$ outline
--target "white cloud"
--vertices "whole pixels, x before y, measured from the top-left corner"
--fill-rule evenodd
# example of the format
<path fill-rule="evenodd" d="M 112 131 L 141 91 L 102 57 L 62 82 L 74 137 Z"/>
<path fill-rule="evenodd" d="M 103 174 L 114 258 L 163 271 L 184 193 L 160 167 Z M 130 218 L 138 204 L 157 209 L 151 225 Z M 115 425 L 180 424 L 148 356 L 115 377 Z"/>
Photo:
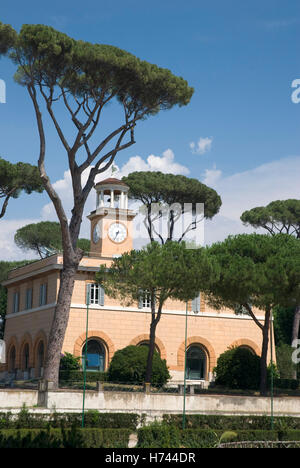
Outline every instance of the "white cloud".
<path fill-rule="evenodd" d="M 257 206 L 264 206 L 274 200 L 282 200 L 291 198 L 295 198 L 299 199 L 300 156 L 285 158 L 261 165 L 253 169 L 225 177 L 219 177 L 215 182 L 213 187 L 222 198 L 222 205 L 219 213 L 210 221 L 206 221 L 205 232 L 205 242 L 209 244 L 216 241 L 222 240 L 230 234 L 239 234 L 245 232 L 254 232 L 253 228 L 244 226 L 240 220 L 241 215 L 244 211 Z M 259 232 L 266 232 L 262 230 Z"/>
<path fill-rule="evenodd" d="M 14 236 L 16 233 L 16 231 L 27 224 L 36 223 L 40 221 L 39 219 L 32 219 L 10 220 L 0 219 L 0 257 L 1 261 L 15 261 L 23 259 L 33 259 L 38 257 L 34 253 L 30 251 L 26 252 L 18 248 L 14 242 Z"/>
<path fill-rule="evenodd" d="M 137 171 L 158 171 L 166 173 L 188 175 L 190 171 L 188 168 L 175 162 L 175 157 L 174 153 L 171 149 L 167 149 L 161 156 L 157 156 L 150 154 L 145 161 L 139 155 L 131 157 L 121 168 L 114 164 L 114 169 L 110 168 L 104 173 L 97 175 L 96 182 L 109 177 L 115 177 L 120 179 L 132 172 Z M 61 198 L 65 210 L 68 217 L 71 217 L 71 210 L 73 206 L 73 197 L 71 176 L 69 170 L 64 172 L 64 177 L 53 184 L 53 187 Z M 91 211 L 95 209 L 96 197 L 95 192 L 93 189 L 86 203 L 84 213 L 82 227 L 80 236 L 89 238 L 90 234 L 89 229 L 89 223 L 85 222 L 85 218 Z M 57 217 L 51 201 L 42 208 L 41 215 L 43 220 L 57 221 Z M 86 183 L 90 169 L 85 170 L 82 176 L 82 185 Z"/>
<path fill-rule="evenodd" d="M 205 220 L 205 243 L 210 244 L 217 241 L 221 241 L 231 234 L 237 234 L 245 232 L 253 232 L 252 228 L 245 227 L 240 220 L 241 213 L 256 206 L 264 206 L 273 200 L 293 198 L 299 199 L 300 156 L 285 158 L 261 165 L 255 168 L 224 177 L 221 171 L 215 167 L 204 172 L 203 182 L 215 189 L 222 198 L 222 206 L 219 213 L 211 220 Z M 174 154 L 172 150 L 167 150 L 160 156 L 151 155 L 144 161 L 139 155 L 131 158 L 120 168 L 116 167 L 117 171 L 112 173 L 111 169 L 100 175 L 98 180 L 111 176 L 119 178 L 133 171 L 158 170 L 165 172 L 181 174 L 189 174 L 188 168 L 174 162 Z M 49 203 L 43 207 L 41 219 L 0 220 L 0 260 L 14 260 L 22 258 L 35 258 L 31 253 L 26 254 L 17 248 L 14 243 L 14 235 L 17 229 L 24 225 L 45 220 L 57 220 L 53 205 Z M 62 199 L 63 204 L 69 217 L 72 206 L 72 194 L 70 173 L 66 171 L 63 178 L 55 182 L 55 187 Z M 95 193 L 91 193 L 86 205 L 80 236 L 90 238 L 90 222 L 84 217 L 95 209 Z M 87 177 L 88 170 L 84 174 L 84 181 Z M 135 241 L 135 246 L 139 245 Z"/>
<path fill-rule="evenodd" d="M 138 171 L 159 171 L 165 173 L 186 175 L 190 172 L 188 168 L 184 166 L 179 164 L 174 161 L 175 157 L 174 152 L 170 149 L 168 149 L 162 153 L 162 156 L 157 156 L 150 154 L 145 162 L 140 156 L 135 156 L 130 158 L 128 162 L 121 167 L 115 174 L 116 177 L 120 178 L 127 175 L 131 172 Z"/>
<path fill-rule="evenodd" d="M 189 145 L 192 151 L 192 153 L 202 155 L 211 150 L 211 149 L 213 138 L 205 137 L 200 137 L 197 143 L 193 142 L 192 141 Z"/>
<path fill-rule="evenodd" d="M 276 19 L 259 21 L 258 23 L 263 29 L 271 31 L 276 30 L 283 29 L 298 25 L 300 21 L 300 19 L 293 17 L 295 18 L 290 18 L 282 19 L 284 18 Z"/>
<path fill-rule="evenodd" d="M 222 175 L 222 171 L 216 169 L 216 165 L 214 165 L 213 169 L 206 169 L 205 172 L 205 177 L 203 181 L 203 183 L 211 187 L 214 187 L 220 179 Z"/>

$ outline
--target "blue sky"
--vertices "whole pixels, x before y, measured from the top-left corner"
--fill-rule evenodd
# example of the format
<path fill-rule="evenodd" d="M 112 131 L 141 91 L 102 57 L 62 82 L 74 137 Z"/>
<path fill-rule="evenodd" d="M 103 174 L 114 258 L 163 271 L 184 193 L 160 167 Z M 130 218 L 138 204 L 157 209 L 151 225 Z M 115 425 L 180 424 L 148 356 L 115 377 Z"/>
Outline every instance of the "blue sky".
<path fill-rule="evenodd" d="M 299 1 L 255 0 L 242 2 L 238 0 L 183 1 L 171 0 L 146 2 L 141 0 L 72 2 L 55 0 L 50 3 L 30 0 L 26 2 L 11 1 L 1 5 L 1 22 L 10 24 L 18 30 L 25 23 L 40 23 L 50 25 L 77 39 L 115 45 L 157 65 L 168 68 L 175 74 L 182 76 L 196 89 L 189 106 L 164 112 L 138 125 L 135 146 L 119 155 L 116 163 L 121 170 L 130 161 L 129 167 L 140 166 L 142 161 L 153 169 L 147 159 L 149 155 L 155 155 L 163 170 L 173 163 L 177 165 L 170 169 L 205 181 L 219 192 L 223 200 L 223 208 L 217 220 L 208 227 L 208 241 L 218 240 L 231 233 L 240 232 L 239 211 L 280 198 L 299 198 L 299 183 L 296 176 L 300 168 L 299 133 L 300 127 L 300 106 L 291 101 L 292 81 L 300 77 L 300 5 Z M 24 90 L 13 82 L 14 66 L 6 59 L 0 59 L 0 79 L 5 81 L 7 89 L 6 104 L 0 104 L 0 155 L 13 162 L 21 160 L 36 164 L 38 149 L 38 140 L 31 101 Z M 38 221 L 52 216 L 47 195 L 23 196 L 10 204 L 7 214 L 0 224 L 0 259 L 12 258 L 16 252 L 11 241 L 14 229 L 30 220 Z M 65 181 L 65 192 L 61 192 L 67 205 L 67 181 L 63 177 L 68 165 L 50 122 L 47 126 L 48 138 L 48 170 L 53 181 Z M 169 149 L 172 161 L 162 155 Z M 141 159 L 130 159 L 137 156 Z"/>

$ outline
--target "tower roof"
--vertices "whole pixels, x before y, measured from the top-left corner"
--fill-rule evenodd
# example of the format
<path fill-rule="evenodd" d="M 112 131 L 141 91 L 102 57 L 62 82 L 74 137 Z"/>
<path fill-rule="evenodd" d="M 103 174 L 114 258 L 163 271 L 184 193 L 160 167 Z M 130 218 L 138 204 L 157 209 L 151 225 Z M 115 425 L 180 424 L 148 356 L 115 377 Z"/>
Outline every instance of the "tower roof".
<path fill-rule="evenodd" d="M 102 181 L 97 183 L 95 186 L 106 185 L 120 185 L 128 187 L 127 186 L 127 185 L 119 179 L 115 178 L 108 178 Z"/>

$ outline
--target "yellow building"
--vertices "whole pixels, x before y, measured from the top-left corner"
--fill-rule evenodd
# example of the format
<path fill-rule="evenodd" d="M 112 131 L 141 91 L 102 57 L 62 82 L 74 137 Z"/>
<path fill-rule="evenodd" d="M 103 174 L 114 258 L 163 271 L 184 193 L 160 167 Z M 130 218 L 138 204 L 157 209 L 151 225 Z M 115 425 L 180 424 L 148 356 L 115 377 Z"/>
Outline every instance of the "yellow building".
<path fill-rule="evenodd" d="M 95 282 L 95 274 L 100 264 L 109 264 L 114 256 L 132 249 L 132 224 L 136 213 L 128 209 L 128 187 L 117 179 L 107 179 L 95 186 L 97 197 L 96 209 L 88 217 L 91 224 L 91 251 L 89 255 L 82 258 L 76 277 L 68 325 L 62 350 L 81 357 L 85 348 L 87 310 L 86 301 L 88 288 L 90 293 L 88 332 L 88 360 L 90 369 L 106 370 L 115 351 L 130 345 L 138 345 L 147 343 L 151 318 L 149 298 L 145 295 L 138 303 L 131 307 L 124 307 L 106 295 L 102 287 Z M 11 271 L 7 280 L 3 284 L 8 288 L 8 300 L 4 339 L 6 344 L 6 365 L 0 365 L 0 374 L 2 378 L 12 375 L 22 379 L 38 377 L 42 376 L 49 334 L 57 298 L 63 259 L 61 254 L 56 254 L 44 259 Z M 187 323 L 187 380 L 206 382 L 211 381 L 218 356 L 231 346 L 242 346 L 250 348 L 255 354 L 260 354 L 262 334 L 259 328 L 248 315 L 237 315 L 231 310 L 214 310 L 207 305 L 203 296 L 200 296 L 188 304 Z M 157 327 L 156 340 L 156 347 L 162 358 L 166 359 L 173 381 L 182 383 L 184 375 L 186 305 L 180 301 L 168 300 L 164 308 L 161 319 Z M 258 320 L 263 320 L 263 312 L 257 311 Z"/>

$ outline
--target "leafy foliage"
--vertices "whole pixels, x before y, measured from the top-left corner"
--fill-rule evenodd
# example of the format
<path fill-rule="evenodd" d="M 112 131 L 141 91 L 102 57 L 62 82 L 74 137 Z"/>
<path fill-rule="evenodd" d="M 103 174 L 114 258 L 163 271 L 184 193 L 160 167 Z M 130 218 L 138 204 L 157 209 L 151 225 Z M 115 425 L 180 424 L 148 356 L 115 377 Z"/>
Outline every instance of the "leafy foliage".
<path fill-rule="evenodd" d="M 17 429 L 19 430 L 9 429 L 0 431 L 0 448 L 115 448 L 128 447 L 130 429 L 97 429 L 87 428 L 83 429 L 75 427 L 66 430 L 63 426 L 59 429 L 53 429 L 49 427 L 43 430 L 39 429 Z"/>
<path fill-rule="evenodd" d="M 14 239 L 17 246 L 24 250 L 31 250 L 38 254 L 41 259 L 53 253 L 62 251 L 62 237 L 60 225 L 58 222 L 52 222 L 46 221 L 37 223 L 29 224 L 17 230 Z M 90 241 L 87 239 L 78 239 L 77 246 L 85 252 L 89 252 L 90 248 Z"/>
<path fill-rule="evenodd" d="M 60 370 L 65 371 L 75 371 L 80 369 L 80 357 L 76 357 L 70 353 L 66 352 L 61 356 L 60 365 Z"/>
<path fill-rule="evenodd" d="M 181 444 L 181 431 L 175 426 L 165 424 L 164 422 L 160 423 L 156 421 L 144 427 L 143 427 L 138 430 L 138 441 L 137 448 L 179 448 Z"/>
<path fill-rule="evenodd" d="M 15 79 L 19 84 L 25 87 L 32 101 L 39 131 L 40 149 L 38 164 L 43 184 L 55 208 L 62 230 L 62 240 L 64 259 L 55 316 L 50 333 L 48 347 L 55 351 L 47 354 L 44 370 L 44 377 L 58 385 L 58 365 L 66 328 L 68 311 L 71 300 L 75 274 L 83 253 L 77 246 L 85 203 L 94 185 L 96 176 L 110 168 L 117 154 L 135 144 L 135 129 L 137 122 L 157 113 L 161 110 L 170 109 L 175 105 L 182 106 L 188 104 L 193 94 L 193 90 L 183 78 L 175 76 L 168 70 L 146 62 L 123 50 L 110 45 L 96 44 L 74 39 L 46 25 L 23 25 L 18 35 L 10 26 L 0 23 L 0 52 L 8 54 L 17 67 Z M 62 203 L 46 171 L 46 135 L 40 101 L 44 104 L 67 156 L 72 181 L 73 203 L 71 219 L 69 220 Z M 102 124 L 104 111 L 114 100 L 119 104 L 114 129 L 97 140 L 96 131 L 99 126 L 103 129 L 106 125 Z M 69 132 L 69 126 L 65 119 L 61 123 L 56 113 L 57 103 L 62 105 L 72 121 L 74 132 Z M 88 177 L 84 178 L 83 173 L 89 168 Z M 68 274 L 63 274 L 68 264 Z"/>
<path fill-rule="evenodd" d="M 272 235 L 280 233 L 294 235 L 299 238 L 300 236 L 300 200 L 294 199 L 289 199 L 285 200 L 281 200 L 273 201 L 264 207 L 256 207 L 250 210 L 246 211 L 241 215 L 241 219 L 244 224 L 253 226 L 255 228 L 264 228 Z"/>
<path fill-rule="evenodd" d="M 139 300 L 142 293 L 147 292 L 151 299 L 151 318 L 149 338 L 149 350 L 146 375 L 146 381 L 151 382 L 152 357 L 154 349 L 156 327 L 161 317 L 163 305 L 168 298 L 172 298 L 187 301 L 197 296 L 200 289 L 199 283 L 209 282 L 213 275 L 215 279 L 216 272 L 213 266 L 213 260 L 209 261 L 205 249 L 187 249 L 184 244 L 170 241 L 163 245 L 153 242 L 140 251 L 133 250 L 113 260 L 112 264 L 108 268 L 103 264 L 96 276 L 97 281 L 102 285 L 109 296 L 119 299 L 124 305 L 129 305 Z"/>
<path fill-rule="evenodd" d="M 237 304 L 249 307 L 250 303 L 264 311 L 268 307 L 272 308 L 278 305 L 291 306 L 297 304 L 300 293 L 300 245 L 296 239 L 284 234 L 273 236 L 254 234 L 244 234 L 235 236 L 230 236 L 222 242 L 212 245 L 208 250 L 218 263 L 221 271 L 220 277 L 211 287 L 211 291 L 208 291 L 211 301 L 216 307 L 227 306 L 235 309 Z"/>
<path fill-rule="evenodd" d="M 294 308 L 291 307 L 289 308 L 277 306 L 273 310 L 274 326 L 274 330 L 276 346 L 280 346 L 282 344 L 291 344 L 291 337 L 293 324 L 294 312 Z"/>
<path fill-rule="evenodd" d="M 230 236 L 221 243 L 217 243 L 208 248 L 209 253 L 219 265 L 220 271 L 220 276 L 214 283 L 210 284 L 206 292 L 208 301 L 216 308 L 227 307 L 235 310 L 237 305 L 242 306 L 247 310 L 255 322 L 261 329 L 263 337 L 261 359 L 261 393 L 265 393 L 267 382 L 267 355 L 270 312 L 275 306 L 290 307 L 294 306 L 300 302 L 300 245 L 297 239 L 286 234 L 278 234 L 273 236 L 254 234 L 244 235 Z M 253 310 L 254 306 L 265 312 L 265 320 L 262 324 L 257 318 Z"/>
<path fill-rule="evenodd" d="M 219 356 L 214 372 L 216 373 L 216 384 L 235 389 L 256 389 L 259 387 L 260 375 L 260 358 L 247 349 L 240 347 L 235 347 L 227 350 Z"/>
<path fill-rule="evenodd" d="M 5 160 L 0 157 L 0 199 L 3 199 L 2 207 L 0 210 L 0 219 L 4 216 L 10 198 L 17 198 L 23 190 L 27 195 L 35 191 L 40 193 L 43 191 L 43 187 L 38 168 L 29 164 L 20 162 L 13 164 Z M 1 23 L 0 28 L 1 30 Z"/>
<path fill-rule="evenodd" d="M 108 269 L 105 265 L 101 266 L 99 271 L 96 275 L 97 281 L 102 284 L 107 294 L 122 301 L 125 305 L 130 305 L 139 300 L 141 290 L 153 293 L 156 307 L 163 305 L 167 298 L 172 298 L 186 301 L 195 297 L 199 292 L 199 284 L 208 284 L 216 274 L 213 259 L 209 259 L 204 249 L 187 249 L 184 243 L 178 243 L 170 241 L 163 245 L 154 242 L 139 250 L 134 250 L 123 254 L 120 258 L 115 258 Z"/>
<path fill-rule="evenodd" d="M 147 362 L 148 350 L 146 346 L 133 346 L 131 345 L 117 351 L 112 358 L 108 371 L 108 379 L 113 382 L 142 384 L 145 381 L 146 365 Z M 167 383 L 167 382 L 170 377 L 166 363 L 166 361 L 161 359 L 158 353 L 155 351 L 153 356 L 152 377 L 152 384 L 161 386 Z"/>
<path fill-rule="evenodd" d="M 198 203 L 204 203 L 204 217 L 209 219 L 219 212 L 221 204 L 221 199 L 215 190 L 208 187 L 197 179 L 190 178 L 180 175 L 167 174 L 160 172 L 134 172 L 121 179 L 129 186 L 129 197 L 142 203 L 144 210 L 144 222 L 149 234 L 150 240 L 154 240 L 155 236 L 155 221 L 162 217 L 166 218 L 166 223 L 169 228 L 166 240 L 161 237 L 161 241 L 170 240 L 174 240 L 174 229 L 176 222 L 188 209 L 188 204 L 192 204 L 193 208 Z M 195 228 L 196 224 L 203 219 L 194 213 L 194 221 L 190 227 L 186 225 L 187 232 Z M 179 240 L 182 240 L 186 233 L 185 230 L 179 234 Z M 157 203 L 158 210 L 155 212 L 154 207 Z"/>
<path fill-rule="evenodd" d="M 37 413 L 36 411 L 30 412 L 27 407 L 23 407 L 20 412 L 16 415 L 10 412 L 0 413 L 0 429 L 45 429 L 49 427 L 54 428 L 71 428 L 75 426 L 80 427 L 82 423 L 82 413 L 60 413 L 55 411 L 50 414 Z M 122 428 L 126 428 L 132 431 L 136 430 L 137 426 L 142 423 L 142 417 L 134 413 L 101 413 L 96 410 L 89 410 L 85 412 L 85 428 L 112 428 L 117 429 Z"/>
<path fill-rule="evenodd" d="M 276 361 L 281 380 L 282 379 L 292 379 L 295 374 L 296 366 L 292 360 L 292 354 L 294 350 L 289 344 L 282 343 L 276 347 Z"/>
<path fill-rule="evenodd" d="M 9 25 L 4 24 L 0 21 L 0 55 L 2 54 L 6 54 L 13 46 L 16 40 L 17 36 L 17 35 L 14 29 Z"/>

